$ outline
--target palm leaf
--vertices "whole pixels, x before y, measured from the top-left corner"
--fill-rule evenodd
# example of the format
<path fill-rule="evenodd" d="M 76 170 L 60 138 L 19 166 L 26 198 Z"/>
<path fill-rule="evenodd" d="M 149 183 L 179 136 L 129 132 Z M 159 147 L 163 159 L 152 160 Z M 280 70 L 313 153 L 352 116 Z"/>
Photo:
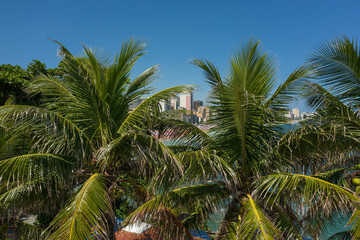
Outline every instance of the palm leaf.
<path fill-rule="evenodd" d="M 73 198 L 68 204 L 54 219 L 47 230 L 52 234 L 47 239 L 70 239 L 74 240 L 79 239 L 85 239 L 90 238 L 93 234 L 108 238 L 112 233 L 109 232 L 106 218 L 106 214 L 113 215 L 109 196 L 106 187 L 106 176 L 99 174 L 94 174 L 84 183 L 74 196 Z"/>
<path fill-rule="evenodd" d="M 17 239 L 24 239 L 45 240 L 46 238 L 42 233 L 44 229 L 40 228 L 40 227 L 23 222 L 17 222 L 16 225 L 16 229 L 15 234 Z"/>
<path fill-rule="evenodd" d="M 331 87 L 334 94 L 343 100 L 353 105 L 359 106 L 359 99 L 357 91 L 360 86 L 360 57 L 359 50 L 356 41 L 350 39 L 345 36 L 341 38 L 338 38 L 321 45 L 312 55 L 309 62 L 315 66 L 321 80 L 326 86 Z"/>
<path fill-rule="evenodd" d="M 41 140 L 42 135 L 46 135 L 48 138 L 50 135 L 58 137 L 62 135 L 62 146 L 49 145 L 47 149 L 64 149 L 66 146 L 79 144 L 83 152 L 88 146 L 92 147 L 91 141 L 85 133 L 71 120 L 53 111 L 43 108 L 31 106 L 17 105 L 0 106 L 0 121 L 10 124 L 16 124 L 17 131 L 32 132 L 38 135 Z M 59 144 L 61 143 L 57 142 L 55 143 Z"/>
<path fill-rule="evenodd" d="M 167 239 L 192 239 L 188 229 L 185 228 L 184 224 L 191 224 L 185 220 L 183 224 L 174 214 L 174 212 L 182 213 L 184 211 L 201 211 L 196 213 L 198 214 L 197 219 L 203 222 L 209 214 L 213 213 L 219 206 L 220 200 L 229 195 L 228 192 L 222 186 L 215 184 L 201 184 L 199 185 L 188 186 L 175 189 L 167 193 L 155 197 L 138 208 L 125 219 L 125 224 L 137 223 L 137 222 L 142 221 L 150 223 L 158 227 L 161 231 L 162 235 Z M 200 230 L 200 222 L 190 225 Z M 202 209 L 198 209 L 199 205 Z"/>
<path fill-rule="evenodd" d="M 193 65 L 200 67 L 203 71 L 208 83 L 212 86 L 217 86 L 218 84 L 222 84 L 222 80 L 219 71 L 215 65 L 209 61 L 200 59 L 194 59 L 192 62 Z"/>
<path fill-rule="evenodd" d="M 353 239 L 352 234 L 352 232 L 350 231 L 346 231 L 342 232 L 336 233 L 329 237 L 328 240 L 351 240 Z"/>
<path fill-rule="evenodd" d="M 157 103 L 162 100 L 166 100 L 172 98 L 176 93 L 180 93 L 186 91 L 191 91 L 195 88 L 194 87 L 190 85 L 186 85 L 182 86 L 179 86 L 166 89 L 159 92 L 151 96 L 138 105 L 127 117 L 122 123 L 117 132 L 117 133 L 121 134 L 126 131 L 137 125 L 141 122 L 141 118 L 143 111 L 149 108 L 149 104 L 152 104 Z"/>
<path fill-rule="evenodd" d="M 243 200 L 243 201 L 238 223 L 233 225 L 233 227 L 227 235 L 233 239 L 264 239 L 262 240 L 278 239 L 280 236 L 280 232 L 269 218 L 269 217 L 264 214 L 253 198 L 249 195 L 247 195 L 247 198 Z"/>
<path fill-rule="evenodd" d="M 59 178 L 59 183 L 66 181 L 64 179 L 69 175 L 73 167 L 73 163 L 67 159 L 62 156 L 46 153 L 38 153 L 36 154 L 30 154 L 22 155 L 14 157 L 0 161 L 0 167 L 1 183 L 6 185 L 13 184 L 17 184 L 28 181 L 31 181 L 37 178 L 45 178 L 56 173 Z"/>

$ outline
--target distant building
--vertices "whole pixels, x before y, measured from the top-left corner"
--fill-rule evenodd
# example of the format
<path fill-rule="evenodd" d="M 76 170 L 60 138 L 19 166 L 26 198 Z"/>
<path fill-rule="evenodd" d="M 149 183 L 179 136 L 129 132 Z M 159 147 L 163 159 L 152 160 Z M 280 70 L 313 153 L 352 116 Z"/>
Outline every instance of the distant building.
<path fill-rule="evenodd" d="M 203 101 L 197 100 L 193 102 L 193 107 L 194 111 L 198 112 L 196 111 L 198 111 L 198 107 L 203 106 Z"/>
<path fill-rule="evenodd" d="M 300 119 L 300 110 L 298 108 L 294 108 L 292 109 L 293 119 Z"/>
<path fill-rule="evenodd" d="M 292 115 L 290 111 L 287 111 L 289 112 L 285 114 L 285 117 L 291 119 L 292 117 Z"/>
<path fill-rule="evenodd" d="M 198 108 L 198 112 L 197 110 L 196 114 L 199 118 L 200 123 L 201 122 L 205 122 L 207 121 L 209 116 L 211 116 L 211 112 L 209 107 L 205 106 L 201 106 L 199 107 Z"/>
<path fill-rule="evenodd" d="M 170 104 L 171 110 L 178 110 L 179 108 L 179 98 L 180 97 L 176 96 L 174 97 L 170 100 Z"/>
<path fill-rule="evenodd" d="M 191 92 L 184 92 L 186 93 L 181 93 L 180 96 L 180 102 L 179 106 L 185 108 L 187 110 L 191 111 L 193 110 L 192 105 L 193 107 L 193 96 Z"/>
<path fill-rule="evenodd" d="M 301 117 L 302 119 L 306 119 L 311 117 L 315 114 L 312 112 L 303 112 L 302 114 L 301 112 Z"/>
<path fill-rule="evenodd" d="M 170 104 L 166 101 L 160 101 L 160 110 L 161 112 L 170 110 L 171 108 Z"/>

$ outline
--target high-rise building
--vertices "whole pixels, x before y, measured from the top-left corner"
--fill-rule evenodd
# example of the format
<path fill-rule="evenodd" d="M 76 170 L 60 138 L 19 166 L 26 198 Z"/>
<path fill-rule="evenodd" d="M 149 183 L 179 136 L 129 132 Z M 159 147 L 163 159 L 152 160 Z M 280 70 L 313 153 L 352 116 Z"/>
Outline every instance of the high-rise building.
<path fill-rule="evenodd" d="M 179 106 L 185 108 L 187 110 L 191 111 L 193 110 L 192 106 L 193 100 L 193 96 L 191 92 L 185 92 L 180 94 L 180 102 Z"/>
<path fill-rule="evenodd" d="M 170 110 L 171 108 L 170 109 L 170 104 L 166 101 L 160 101 L 160 110 L 161 112 Z"/>
<path fill-rule="evenodd" d="M 288 113 L 285 114 L 285 117 L 291 119 L 292 114 L 291 113 L 289 110 Z"/>
<path fill-rule="evenodd" d="M 179 108 L 179 97 L 177 96 L 174 97 L 170 99 L 170 104 L 171 110 L 178 110 Z"/>
<path fill-rule="evenodd" d="M 299 119 L 300 117 L 300 110 L 297 108 L 293 108 L 292 110 L 293 118 L 295 119 Z"/>
<path fill-rule="evenodd" d="M 207 121 L 209 116 L 211 116 L 210 108 L 206 106 L 200 106 L 199 108 L 198 106 L 198 110 L 196 114 L 196 115 L 201 118 L 201 121 L 205 122 Z"/>
<path fill-rule="evenodd" d="M 197 112 L 199 107 L 202 106 L 203 106 L 203 101 L 197 100 L 193 102 L 193 107 L 194 111 L 196 111 Z"/>

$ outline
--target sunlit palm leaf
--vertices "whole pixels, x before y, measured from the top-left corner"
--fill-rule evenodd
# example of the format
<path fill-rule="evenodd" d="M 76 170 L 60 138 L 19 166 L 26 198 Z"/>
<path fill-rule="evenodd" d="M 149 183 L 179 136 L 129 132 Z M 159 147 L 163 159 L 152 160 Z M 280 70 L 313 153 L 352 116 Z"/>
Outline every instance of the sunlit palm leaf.
<path fill-rule="evenodd" d="M 89 238 L 93 235 L 98 235 L 106 238 L 114 233 L 109 232 L 106 214 L 113 215 L 109 196 L 106 187 L 106 177 L 100 174 L 94 174 L 84 183 L 74 196 L 73 198 L 68 204 L 55 218 L 47 229 L 51 234 L 47 239 L 62 239 L 81 240 Z"/>
<path fill-rule="evenodd" d="M 232 239 L 260 239 L 265 240 L 278 239 L 280 236 L 280 232 L 269 217 L 263 212 L 253 198 L 249 195 L 247 195 L 247 198 L 243 200 L 240 214 L 238 223 L 234 223 L 232 227 L 229 231 L 228 236 Z"/>
<path fill-rule="evenodd" d="M 360 62 L 359 58 L 360 54 L 356 41 L 350 39 L 344 36 L 344 37 L 334 39 L 320 46 L 312 56 L 309 62 L 314 65 L 323 83 L 327 86 L 332 88 L 332 92 L 343 100 L 354 106 L 359 106 L 359 99 L 358 90 L 360 86 Z"/>

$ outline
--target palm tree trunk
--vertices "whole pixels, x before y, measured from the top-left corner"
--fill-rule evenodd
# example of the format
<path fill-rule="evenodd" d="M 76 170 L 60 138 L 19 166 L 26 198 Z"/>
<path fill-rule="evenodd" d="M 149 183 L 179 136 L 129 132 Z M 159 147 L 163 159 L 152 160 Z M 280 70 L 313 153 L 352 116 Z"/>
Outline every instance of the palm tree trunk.
<path fill-rule="evenodd" d="M 115 220 L 113 215 L 107 213 L 106 216 L 107 221 L 108 225 L 109 236 L 109 240 L 116 240 L 115 235 Z"/>
<path fill-rule="evenodd" d="M 235 222 L 239 214 L 240 206 L 240 205 L 237 199 L 235 198 L 234 198 L 229 205 L 227 211 L 223 220 L 217 230 L 215 235 L 214 240 L 216 240 L 225 239 L 228 228 L 230 222 Z"/>

